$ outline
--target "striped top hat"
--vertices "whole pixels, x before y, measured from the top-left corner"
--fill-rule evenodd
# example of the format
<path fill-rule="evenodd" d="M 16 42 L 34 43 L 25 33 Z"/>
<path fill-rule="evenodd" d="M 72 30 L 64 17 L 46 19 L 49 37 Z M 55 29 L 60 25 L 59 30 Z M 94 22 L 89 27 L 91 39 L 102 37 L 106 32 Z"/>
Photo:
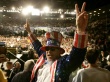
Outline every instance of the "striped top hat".
<path fill-rule="evenodd" d="M 46 40 L 47 41 L 46 46 L 41 47 L 41 50 L 46 51 L 46 48 L 49 47 L 54 47 L 60 49 L 60 53 L 62 54 L 66 51 L 64 49 L 60 47 L 60 43 L 61 43 L 63 37 L 62 34 L 56 31 L 51 31 L 53 32 L 48 32 L 45 34 Z"/>

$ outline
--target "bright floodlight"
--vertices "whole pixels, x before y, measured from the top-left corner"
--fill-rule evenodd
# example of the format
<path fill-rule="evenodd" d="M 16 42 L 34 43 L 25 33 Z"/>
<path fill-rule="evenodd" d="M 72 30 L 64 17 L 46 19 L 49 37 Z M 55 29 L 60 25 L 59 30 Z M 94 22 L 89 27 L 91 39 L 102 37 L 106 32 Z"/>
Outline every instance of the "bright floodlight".
<path fill-rule="evenodd" d="M 28 15 L 29 13 L 29 12 L 26 8 L 22 10 L 22 14 L 24 15 Z"/>
<path fill-rule="evenodd" d="M 40 14 L 40 10 L 38 9 L 33 9 L 32 14 L 32 15 L 36 15 L 39 16 Z"/>
<path fill-rule="evenodd" d="M 26 8 L 30 11 L 33 10 L 33 6 L 29 6 Z"/>
<path fill-rule="evenodd" d="M 44 12 L 47 13 L 48 13 L 50 9 L 49 8 L 48 6 L 45 6 L 43 9 Z"/>
<path fill-rule="evenodd" d="M 22 10 L 22 14 L 25 15 L 27 15 L 33 11 L 33 6 L 29 6 L 27 7 Z"/>

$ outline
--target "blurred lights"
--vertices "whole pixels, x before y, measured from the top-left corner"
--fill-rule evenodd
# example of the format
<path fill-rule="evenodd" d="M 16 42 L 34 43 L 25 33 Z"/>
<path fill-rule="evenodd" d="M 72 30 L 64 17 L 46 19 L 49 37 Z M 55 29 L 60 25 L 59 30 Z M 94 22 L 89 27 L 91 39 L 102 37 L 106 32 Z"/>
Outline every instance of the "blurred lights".
<path fill-rule="evenodd" d="M 105 11 L 101 12 L 104 13 L 105 13 Z"/>
<path fill-rule="evenodd" d="M 22 12 L 23 15 L 28 15 L 29 13 L 30 12 L 26 9 L 23 9 Z"/>
<path fill-rule="evenodd" d="M 46 13 L 51 15 L 54 16 L 56 16 L 53 14 L 59 14 L 60 16 L 59 21 L 60 19 L 60 18 L 64 18 L 64 15 L 67 16 L 72 16 L 76 14 L 76 10 L 69 11 L 67 8 L 67 10 L 59 9 L 57 10 L 53 9 L 49 10 L 51 9 L 47 6 L 45 6 L 42 10 L 34 8 L 32 7 L 34 6 L 28 6 L 25 8 L 23 8 L 22 6 L 18 8 L 13 7 L 9 10 L 5 8 L 0 8 L 1 9 L 0 12 L 10 12 L 15 13 L 13 12 L 22 13 L 24 15 L 30 15 L 39 16 L 43 16 L 44 14 L 44 17 Z M 102 9 L 98 9 L 90 12 L 89 11 L 89 15 L 94 16 L 100 16 L 104 13 L 105 13 L 107 12 Z M 65 17 L 65 19 L 69 19 L 66 17 Z M 110 9 L 106 10 L 109 11 L 110 11 Z M 48 16 L 47 14 L 46 16 Z M 4 15 L 3 17 L 5 17 Z"/>
<path fill-rule="evenodd" d="M 33 15 L 40 16 L 40 10 L 38 9 L 33 9 L 32 14 Z"/>
<path fill-rule="evenodd" d="M 77 13 L 75 12 L 71 12 L 71 14 L 75 15 Z"/>
<path fill-rule="evenodd" d="M 2 16 L 5 17 L 5 15 Z"/>
<path fill-rule="evenodd" d="M 59 16 L 62 18 L 64 18 L 64 15 Z"/>
<path fill-rule="evenodd" d="M 12 7 L 12 10 L 15 10 L 15 7 Z"/>
<path fill-rule="evenodd" d="M 3 10 L 0 10 L 0 12 L 3 12 Z"/>
<path fill-rule="evenodd" d="M 33 9 L 33 6 L 29 6 L 27 7 L 22 10 L 22 14 L 25 15 L 29 15 L 27 14 L 32 13 Z"/>
<path fill-rule="evenodd" d="M 45 13 L 49 13 L 50 9 L 48 6 L 45 6 L 43 9 L 43 10 Z"/>

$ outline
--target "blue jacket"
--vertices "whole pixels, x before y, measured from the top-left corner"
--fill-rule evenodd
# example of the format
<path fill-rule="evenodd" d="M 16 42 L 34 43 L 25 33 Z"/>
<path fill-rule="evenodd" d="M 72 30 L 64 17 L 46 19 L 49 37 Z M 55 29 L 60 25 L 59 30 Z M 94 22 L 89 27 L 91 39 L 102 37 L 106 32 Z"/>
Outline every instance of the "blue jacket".
<path fill-rule="evenodd" d="M 55 73 L 55 82 L 68 82 L 69 78 L 70 75 L 72 71 L 74 71 L 80 66 L 81 66 L 82 63 L 85 57 L 86 50 L 86 47 L 85 46 L 82 47 L 85 47 L 85 48 L 77 48 L 79 44 L 76 46 L 77 45 L 73 43 L 73 46 L 70 52 L 70 54 L 67 54 L 63 56 L 59 59 L 58 58 L 57 62 L 58 60 Z M 39 49 L 43 46 L 42 45 L 41 42 L 37 39 L 34 38 L 33 35 L 30 35 L 31 40 L 32 44 L 34 47 L 34 48 L 39 56 L 40 58 L 40 55 L 44 54 L 44 58 L 46 59 L 45 52 Z M 73 41 L 77 41 L 77 44 L 79 39 L 80 41 L 81 42 L 81 41 L 81 39 L 76 38 L 76 39 L 78 39 Z M 84 37 L 87 37 L 87 35 L 83 35 L 83 38 Z M 84 43 L 84 38 L 82 39 L 83 40 L 82 43 L 83 41 Z M 82 36 L 82 35 L 78 35 L 78 36 Z M 87 42 L 87 39 L 86 40 Z"/>

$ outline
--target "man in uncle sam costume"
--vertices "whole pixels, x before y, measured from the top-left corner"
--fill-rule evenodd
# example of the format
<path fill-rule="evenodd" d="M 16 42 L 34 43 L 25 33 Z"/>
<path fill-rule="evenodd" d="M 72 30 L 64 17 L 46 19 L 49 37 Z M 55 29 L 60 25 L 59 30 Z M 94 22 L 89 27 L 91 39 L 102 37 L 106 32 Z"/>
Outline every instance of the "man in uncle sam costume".
<path fill-rule="evenodd" d="M 37 39 L 33 33 L 31 32 L 29 23 L 27 21 L 26 24 L 24 26 L 29 35 L 30 40 L 36 51 L 39 56 L 39 58 L 34 67 L 32 73 L 31 77 L 31 81 L 29 82 L 68 82 L 69 78 L 69 74 L 70 75 L 72 71 L 76 70 L 82 63 L 83 62 L 86 51 L 87 43 L 87 34 L 85 32 L 87 26 L 88 20 L 88 15 L 85 10 L 85 7 L 86 3 L 84 2 L 82 6 L 81 10 L 80 12 L 77 4 L 75 4 L 76 14 L 76 24 L 77 28 L 75 32 L 74 38 L 73 45 L 69 54 L 67 55 L 61 56 L 61 54 L 63 54 L 65 52 L 63 48 L 60 47 L 60 44 L 63 37 L 62 36 L 59 32 L 55 32 L 55 31 L 47 33 L 46 34 L 47 44 L 46 46 L 42 46 L 41 42 Z"/>

